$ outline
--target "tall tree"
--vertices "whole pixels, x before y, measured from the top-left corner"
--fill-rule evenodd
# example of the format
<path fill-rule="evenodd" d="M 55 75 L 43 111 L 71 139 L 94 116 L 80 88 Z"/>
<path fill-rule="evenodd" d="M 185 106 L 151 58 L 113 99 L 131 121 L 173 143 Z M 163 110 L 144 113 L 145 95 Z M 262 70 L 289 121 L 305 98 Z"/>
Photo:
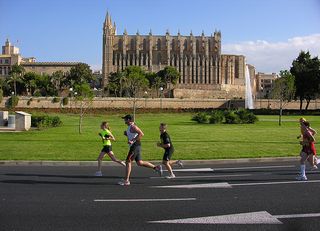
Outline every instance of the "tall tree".
<path fill-rule="evenodd" d="M 300 110 L 302 110 L 303 100 L 306 100 L 307 102 L 305 110 L 309 110 L 308 109 L 309 104 L 312 99 L 316 99 L 319 95 L 320 89 L 320 62 L 318 57 L 311 58 L 310 52 L 301 51 L 299 55 L 293 62 L 290 71 L 295 77 L 296 92 L 295 97 L 300 100 Z"/>
<path fill-rule="evenodd" d="M 162 80 L 162 82 L 164 82 L 166 87 L 169 91 L 169 97 L 171 97 L 171 85 L 175 85 L 180 77 L 180 73 L 177 70 L 177 69 L 171 66 L 166 66 L 163 70 L 159 71 L 158 74 L 161 78 Z"/>
<path fill-rule="evenodd" d="M 80 63 L 73 67 L 71 68 L 68 74 L 66 79 L 65 79 L 64 83 L 68 88 L 70 87 L 74 87 L 74 84 L 80 84 L 87 83 L 91 83 L 92 80 L 93 82 L 94 77 L 92 71 L 89 66 L 89 65 L 84 63 Z"/>
<path fill-rule="evenodd" d="M 281 126 L 282 116 L 282 112 L 285 105 L 289 103 L 293 98 L 294 100 L 295 90 L 295 78 L 289 71 L 285 70 L 284 71 L 280 71 L 280 78 L 276 79 L 275 82 L 274 87 L 272 91 L 271 96 L 276 99 L 279 99 L 279 126 Z"/>
<path fill-rule="evenodd" d="M 63 71 L 59 70 L 60 71 L 53 72 L 51 76 L 51 79 L 50 80 L 54 89 L 55 96 L 56 95 L 60 95 L 63 82 L 66 78 L 66 76 Z"/>
<path fill-rule="evenodd" d="M 157 95 L 158 98 L 159 95 L 159 89 L 160 87 L 165 85 L 165 83 L 163 83 L 161 77 L 156 74 L 157 73 L 151 72 L 150 73 L 146 73 L 146 78 L 148 79 L 149 83 L 149 87 L 155 91 Z"/>
<path fill-rule="evenodd" d="M 17 82 L 22 82 L 22 77 L 25 70 L 22 65 L 14 64 L 11 68 L 10 73 L 9 71 L 9 76 L 10 76 L 7 82 L 9 83 L 13 83 L 14 93 L 16 96 L 17 94 Z"/>
<path fill-rule="evenodd" d="M 80 104 L 79 105 L 79 129 L 79 134 L 83 133 L 82 132 L 82 130 L 83 118 L 87 110 L 92 104 L 93 99 L 94 95 L 93 92 L 88 83 L 84 83 L 80 84 L 76 84 L 74 88 L 75 92 L 74 91 L 76 103 Z"/>
<path fill-rule="evenodd" d="M 146 75 L 144 71 L 141 67 L 137 66 L 129 66 L 124 70 L 124 74 L 126 78 L 126 84 L 129 94 L 133 99 L 133 113 L 135 118 L 136 108 L 136 99 L 139 93 L 140 93 L 146 89 L 148 85 L 148 80 L 146 79 Z"/>
<path fill-rule="evenodd" d="M 33 72 L 28 72 L 24 75 L 23 79 L 23 83 L 24 82 L 27 94 L 28 95 L 33 95 L 34 92 L 37 88 L 37 76 L 39 76 L 40 75 Z"/>

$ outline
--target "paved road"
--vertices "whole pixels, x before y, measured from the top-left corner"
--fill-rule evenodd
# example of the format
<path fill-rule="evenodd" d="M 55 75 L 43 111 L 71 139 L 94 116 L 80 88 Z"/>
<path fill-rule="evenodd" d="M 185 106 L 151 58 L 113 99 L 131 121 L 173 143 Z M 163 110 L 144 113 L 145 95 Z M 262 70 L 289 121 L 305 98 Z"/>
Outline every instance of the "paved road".
<path fill-rule="evenodd" d="M 104 167 L 104 177 L 92 177 L 95 167 L 75 166 L 52 167 L 38 166 L 0 166 L 0 230 L 140 230 L 247 230 L 259 230 L 318 231 L 320 227 L 320 171 L 308 172 L 308 182 L 298 182 L 294 180 L 297 173 L 297 163 L 293 162 L 274 163 L 249 163 L 221 165 L 214 164 L 188 165 L 184 169 L 175 171 L 177 178 L 169 180 L 158 177 L 152 170 L 134 167 L 133 172 L 132 184 L 128 187 L 118 186 L 116 183 L 124 172 L 124 168 L 111 166 Z"/>

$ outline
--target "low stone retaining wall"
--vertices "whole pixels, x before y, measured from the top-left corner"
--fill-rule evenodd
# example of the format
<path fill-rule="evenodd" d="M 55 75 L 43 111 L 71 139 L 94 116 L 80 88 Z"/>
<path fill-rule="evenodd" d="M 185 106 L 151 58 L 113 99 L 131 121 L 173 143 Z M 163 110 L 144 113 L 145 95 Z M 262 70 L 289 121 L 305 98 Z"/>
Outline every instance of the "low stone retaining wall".
<path fill-rule="evenodd" d="M 138 98 L 134 100 L 133 98 L 98 97 L 95 97 L 92 103 L 92 107 L 97 109 L 102 108 L 122 109 L 133 108 L 134 102 L 137 108 L 164 109 L 190 109 L 223 108 L 240 108 L 245 106 L 244 100 L 224 99 L 191 99 L 169 98 Z M 69 109 L 75 108 L 79 108 L 81 105 L 74 100 L 69 98 L 69 103 L 66 105 L 62 105 L 62 98 L 59 98 L 59 102 L 53 102 L 54 97 L 32 97 L 32 101 L 30 97 L 19 97 L 19 102 L 16 108 L 54 109 L 65 108 Z M 258 109 L 264 108 L 279 109 L 279 101 L 275 100 L 259 99 L 254 101 L 254 108 Z M 286 105 L 284 109 L 299 109 L 300 103 L 299 101 L 293 101 Z M 309 110 L 320 109 L 320 100 L 314 100 L 310 102 Z M 0 104 L 0 108 L 4 109 L 7 101 L 9 97 L 4 97 Z M 306 103 L 302 106 L 305 107 Z"/>

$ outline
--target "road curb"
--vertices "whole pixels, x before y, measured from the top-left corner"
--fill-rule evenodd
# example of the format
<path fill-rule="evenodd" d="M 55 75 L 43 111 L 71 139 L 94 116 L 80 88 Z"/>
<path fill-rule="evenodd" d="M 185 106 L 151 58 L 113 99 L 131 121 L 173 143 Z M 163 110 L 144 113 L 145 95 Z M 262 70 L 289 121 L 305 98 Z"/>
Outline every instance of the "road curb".
<path fill-rule="evenodd" d="M 183 160 L 184 165 L 191 165 L 212 164 L 245 163 L 262 163 L 275 162 L 279 162 L 298 161 L 300 157 L 288 157 L 258 158 L 254 158 L 232 159 L 226 159 L 204 160 Z M 0 161 L 0 166 L 96 166 L 98 161 L 26 161 L 4 160 Z M 110 161 L 104 161 L 103 164 L 105 166 L 117 166 L 120 164 Z M 159 159 L 154 161 L 149 161 L 155 164 L 160 164 Z"/>

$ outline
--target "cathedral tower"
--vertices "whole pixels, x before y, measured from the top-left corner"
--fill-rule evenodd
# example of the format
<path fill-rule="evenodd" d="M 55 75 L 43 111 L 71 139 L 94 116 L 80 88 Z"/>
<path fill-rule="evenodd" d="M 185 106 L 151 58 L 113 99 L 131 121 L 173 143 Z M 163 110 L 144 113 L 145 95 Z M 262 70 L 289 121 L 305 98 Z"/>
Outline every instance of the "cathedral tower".
<path fill-rule="evenodd" d="M 114 71 L 113 68 L 112 62 L 113 58 L 113 50 L 114 40 L 116 33 L 116 27 L 115 22 L 113 26 L 112 23 L 111 17 L 107 11 L 107 13 L 105 19 L 105 21 L 103 27 L 103 51 L 102 70 L 103 82 L 103 86 L 106 86 L 108 83 L 108 77 L 110 73 Z"/>

